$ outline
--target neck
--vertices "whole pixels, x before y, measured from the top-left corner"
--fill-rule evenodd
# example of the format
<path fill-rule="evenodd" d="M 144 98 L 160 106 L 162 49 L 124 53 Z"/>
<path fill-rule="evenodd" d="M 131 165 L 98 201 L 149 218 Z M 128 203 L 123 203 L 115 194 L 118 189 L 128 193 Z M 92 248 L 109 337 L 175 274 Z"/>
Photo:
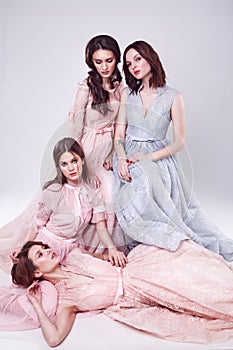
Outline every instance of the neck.
<path fill-rule="evenodd" d="M 147 79 L 142 81 L 143 86 L 141 92 L 142 92 L 149 95 L 155 94 L 157 93 L 157 89 L 154 87 L 149 85 L 149 78 Z"/>
<path fill-rule="evenodd" d="M 102 86 L 104 90 L 109 90 L 111 88 L 110 79 L 108 78 L 102 78 Z"/>
<path fill-rule="evenodd" d="M 67 184 L 71 185 L 69 186 L 77 187 L 82 181 L 83 180 L 81 176 L 77 181 L 72 181 L 67 179 Z"/>
<path fill-rule="evenodd" d="M 150 88 L 149 83 L 151 76 L 152 78 L 152 74 L 150 71 L 149 73 L 145 75 L 142 79 L 143 86 L 148 89 Z"/>
<path fill-rule="evenodd" d="M 56 284 L 60 282 L 61 280 L 68 279 L 71 273 L 65 270 L 61 269 L 61 267 L 59 266 L 53 271 L 47 274 L 45 273 L 43 276 L 44 279 L 50 282 L 55 285 Z"/>

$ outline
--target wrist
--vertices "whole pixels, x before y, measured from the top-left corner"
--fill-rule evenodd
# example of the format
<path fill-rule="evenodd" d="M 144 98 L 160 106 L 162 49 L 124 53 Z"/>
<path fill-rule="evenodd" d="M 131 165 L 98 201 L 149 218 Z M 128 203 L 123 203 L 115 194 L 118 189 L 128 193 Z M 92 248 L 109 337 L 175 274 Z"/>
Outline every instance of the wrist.
<path fill-rule="evenodd" d="M 127 158 L 125 157 L 118 157 L 119 162 L 126 162 L 127 160 Z"/>
<path fill-rule="evenodd" d="M 111 246 L 107 248 L 110 252 L 112 250 L 116 250 L 118 249 L 114 246 Z"/>
<path fill-rule="evenodd" d="M 148 153 L 148 159 L 151 161 L 156 161 L 157 159 L 155 153 L 156 152 L 150 152 L 152 153 Z"/>

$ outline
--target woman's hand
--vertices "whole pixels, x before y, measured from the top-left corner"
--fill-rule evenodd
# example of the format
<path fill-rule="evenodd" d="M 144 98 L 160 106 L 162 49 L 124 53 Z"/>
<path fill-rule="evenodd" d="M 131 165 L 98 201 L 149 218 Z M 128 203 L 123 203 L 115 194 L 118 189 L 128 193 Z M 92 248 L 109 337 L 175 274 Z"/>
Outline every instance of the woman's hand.
<path fill-rule="evenodd" d="M 125 266 L 127 262 L 127 258 L 123 252 L 119 251 L 118 251 L 116 247 L 111 247 L 113 248 L 108 248 L 108 253 L 109 261 L 110 261 L 112 265 L 119 267 L 125 267 Z"/>
<path fill-rule="evenodd" d="M 119 159 L 118 166 L 118 173 L 121 178 L 126 181 L 130 182 L 131 180 L 130 172 L 129 171 L 128 167 L 132 162 L 130 164 L 129 160 L 125 159 Z"/>
<path fill-rule="evenodd" d="M 128 162 L 131 163 L 135 163 L 142 160 L 148 160 L 153 161 L 153 157 L 152 153 L 148 153 L 146 154 L 138 152 L 139 153 L 136 153 L 132 155 L 128 158 Z"/>
<path fill-rule="evenodd" d="M 100 259 L 105 261 L 109 261 L 109 255 L 107 254 L 94 254 L 92 255 Z"/>
<path fill-rule="evenodd" d="M 17 248 L 13 250 L 10 252 L 10 257 L 13 263 L 16 264 L 18 262 L 18 258 L 17 257 L 21 250 L 21 248 Z"/>
<path fill-rule="evenodd" d="M 87 179 L 87 183 L 92 187 L 95 189 L 99 189 L 101 185 L 101 181 L 99 179 L 96 175 L 88 175 Z"/>
<path fill-rule="evenodd" d="M 103 165 L 106 170 L 112 170 L 112 155 L 108 157 L 107 157 Z"/>
<path fill-rule="evenodd" d="M 33 305 L 42 305 L 42 293 L 41 288 L 38 282 L 39 281 L 35 281 L 29 288 L 28 286 L 27 292 L 27 296 L 29 300 L 30 300 Z"/>

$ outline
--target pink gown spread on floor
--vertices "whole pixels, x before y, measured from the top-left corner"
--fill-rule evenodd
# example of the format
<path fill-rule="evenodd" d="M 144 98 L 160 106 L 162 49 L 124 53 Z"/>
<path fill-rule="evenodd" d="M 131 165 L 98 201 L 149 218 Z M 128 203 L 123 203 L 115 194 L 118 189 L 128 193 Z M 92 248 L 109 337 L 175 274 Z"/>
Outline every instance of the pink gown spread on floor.
<path fill-rule="evenodd" d="M 120 98 L 123 87 L 123 83 L 121 83 L 116 87 L 108 91 L 109 94 L 108 111 L 106 115 L 104 115 L 97 110 L 92 108 L 91 106 L 93 99 L 86 81 L 86 80 L 78 84 L 77 90 L 73 107 L 69 113 L 70 133 L 78 142 L 81 142 L 85 155 L 87 166 L 90 172 L 98 177 L 101 182 L 101 189 L 105 204 L 107 215 L 107 226 L 116 246 L 121 247 L 124 251 L 125 241 L 123 232 L 116 220 L 112 199 L 112 187 L 114 179 L 113 172 L 110 170 L 106 170 L 103 165 L 106 159 L 112 154 L 113 150 L 114 123 L 120 107 Z M 94 246 L 92 243 L 93 237 L 93 233 L 89 230 L 89 237 L 90 245 Z"/>
<path fill-rule="evenodd" d="M 184 342 L 197 342 L 204 343 L 225 341 L 233 335 L 233 268 L 223 258 L 211 252 L 191 241 L 182 241 L 177 251 L 172 252 L 152 246 L 139 245 L 129 253 L 127 266 L 123 269 L 112 266 L 111 264 L 88 255 L 78 254 L 74 251 L 70 253 L 64 269 L 78 273 L 69 282 L 61 281 L 55 286 L 58 292 L 59 303 L 77 306 L 80 311 L 104 309 L 105 314 L 116 320 L 135 328 L 152 334 L 158 337 L 170 340 Z"/>

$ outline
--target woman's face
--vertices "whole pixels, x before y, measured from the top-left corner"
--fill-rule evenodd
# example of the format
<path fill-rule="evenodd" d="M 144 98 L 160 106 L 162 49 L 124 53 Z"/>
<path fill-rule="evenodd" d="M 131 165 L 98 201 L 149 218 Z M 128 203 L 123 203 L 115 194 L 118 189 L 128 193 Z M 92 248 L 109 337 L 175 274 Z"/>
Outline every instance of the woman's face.
<path fill-rule="evenodd" d="M 149 63 L 134 49 L 132 47 L 126 54 L 126 65 L 131 75 L 133 75 L 136 79 L 141 80 L 151 76 L 151 67 Z"/>
<path fill-rule="evenodd" d="M 66 152 L 61 155 L 59 162 L 59 166 L 61 171 L 66 178 L 67 179 L 67 183 L 73 186 L 78 184 L 82 178 L 83 162 L 79 155 L 73 152 Z"/>
<path fill-rule="evenodd" d="M 28 253 L 28 257 L 36 268 L 41 274 L 48 273 L 50 272 L 58 266 L 60 261 L 60 257 L 55 254 L 57 253 L 52 252 L 50 248 L 45 248 L 44 246 L 38 245 L 34 245 L 29 249 Z"/>
<path fill-rule="evenodd" d="M 114 54 L 112 51 L 103 49 L 98 49 L 93 53 L 92 60 L 95 67 L 99 75 L 103 78 L 110 78 L 110 77 L 113 73 L 115 69 L 116 63 L 116 59 Z"/>

